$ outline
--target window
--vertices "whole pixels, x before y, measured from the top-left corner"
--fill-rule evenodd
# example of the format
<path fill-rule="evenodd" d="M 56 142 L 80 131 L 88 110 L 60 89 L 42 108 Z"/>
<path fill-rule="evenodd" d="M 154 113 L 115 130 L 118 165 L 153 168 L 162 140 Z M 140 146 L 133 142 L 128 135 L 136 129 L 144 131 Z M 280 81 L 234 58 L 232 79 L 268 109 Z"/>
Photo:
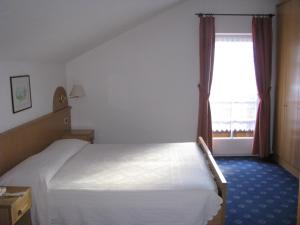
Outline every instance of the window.
<path fill-rule="evenodd" d="M 255 77 L 253 53 L 253 45 L 251 35 L 246 34 L 228 35 L 216 34 L 215 52 L 214 71 L 210 97 L 212 116 L 212 126 L 214 137 L 219 136 L 226 136 L 230 137 L 239 136 L 253 136 L 255 125 L 258 99 Z"/>

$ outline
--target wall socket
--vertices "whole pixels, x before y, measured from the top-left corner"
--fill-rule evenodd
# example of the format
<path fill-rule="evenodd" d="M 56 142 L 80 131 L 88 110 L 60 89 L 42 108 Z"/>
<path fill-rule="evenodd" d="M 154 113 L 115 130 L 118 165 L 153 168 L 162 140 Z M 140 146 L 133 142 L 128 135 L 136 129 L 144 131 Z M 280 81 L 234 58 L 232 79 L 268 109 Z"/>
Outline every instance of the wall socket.
<path fill-rule="evenodd" d="M 64 124 L 67 125 L 69 124 L 69 120 L 68 117 L 65 117 L 64 120 Z"/>
<path fill-rule="evenodd" d="M 70 130 L 71 126 L 70 122 L 69 117 L 65 117 L 64 120 L 65 129 L 68 130 Z"/>

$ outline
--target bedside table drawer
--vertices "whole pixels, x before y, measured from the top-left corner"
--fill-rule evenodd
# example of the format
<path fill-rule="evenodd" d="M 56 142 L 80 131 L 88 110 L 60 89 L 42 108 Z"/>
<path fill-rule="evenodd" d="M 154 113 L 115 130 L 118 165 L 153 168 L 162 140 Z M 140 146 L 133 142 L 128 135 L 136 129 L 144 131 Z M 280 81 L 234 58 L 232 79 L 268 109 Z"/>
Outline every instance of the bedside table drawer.
<path fill-rule="evenodd" d="M 31 207 L 31 188 L 29 187 L 20 187 L 14 186 L 16 187 L 9 186 L 11 187 L 6 187 L 7 189 L 6 193 L 9 194 L 22 192 L 24 194 L 20 196 L 4 196 L 0 197 L 0 225 L 31 225 L 30 211 Z"/>
<path fill-rule="evenodd" d="M 29 209 L 30 211 L 31 205 L 31 192 L 29 191 L 22 196 L 22 198 L 18 198 L 11 207 L 11 211 L 10 209 L 12 223 L 15 224 Z"/>

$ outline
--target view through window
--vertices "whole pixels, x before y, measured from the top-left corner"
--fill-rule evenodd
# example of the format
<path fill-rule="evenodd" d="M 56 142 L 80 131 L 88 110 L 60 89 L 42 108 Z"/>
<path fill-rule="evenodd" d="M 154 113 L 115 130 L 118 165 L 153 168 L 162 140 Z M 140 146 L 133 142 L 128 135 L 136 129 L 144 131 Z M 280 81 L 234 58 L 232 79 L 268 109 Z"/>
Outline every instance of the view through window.
<path fill-rule="evenodd" d="M 212 117 L 212 126 L 214 137 L 221 136 L 235 137 L 244 136 L 252 136 L 255 126 L 258 98 L 255 77 L 253 50 L 253 46 L 251 34 L 238 34 L 230 35 L 216 34 L 215 50 L 214 69 L 210 98 Z"/>

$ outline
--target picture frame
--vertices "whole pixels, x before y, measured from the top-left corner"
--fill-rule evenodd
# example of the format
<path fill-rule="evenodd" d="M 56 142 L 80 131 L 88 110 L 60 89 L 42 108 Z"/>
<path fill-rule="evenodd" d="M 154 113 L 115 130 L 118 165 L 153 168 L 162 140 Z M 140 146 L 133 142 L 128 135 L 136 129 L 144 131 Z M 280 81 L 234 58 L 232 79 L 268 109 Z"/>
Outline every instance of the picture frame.
<path fill-rule="evenodd" d="M 10 79 L 11 93 L 12 105 L 12 109 L 13 113 L 15 113 L 28 109 L 32 107 L 31 91 L 30 82 L 30 76 L 28 75 L 21 75 L 17 76 L 11 76 Z"/>

